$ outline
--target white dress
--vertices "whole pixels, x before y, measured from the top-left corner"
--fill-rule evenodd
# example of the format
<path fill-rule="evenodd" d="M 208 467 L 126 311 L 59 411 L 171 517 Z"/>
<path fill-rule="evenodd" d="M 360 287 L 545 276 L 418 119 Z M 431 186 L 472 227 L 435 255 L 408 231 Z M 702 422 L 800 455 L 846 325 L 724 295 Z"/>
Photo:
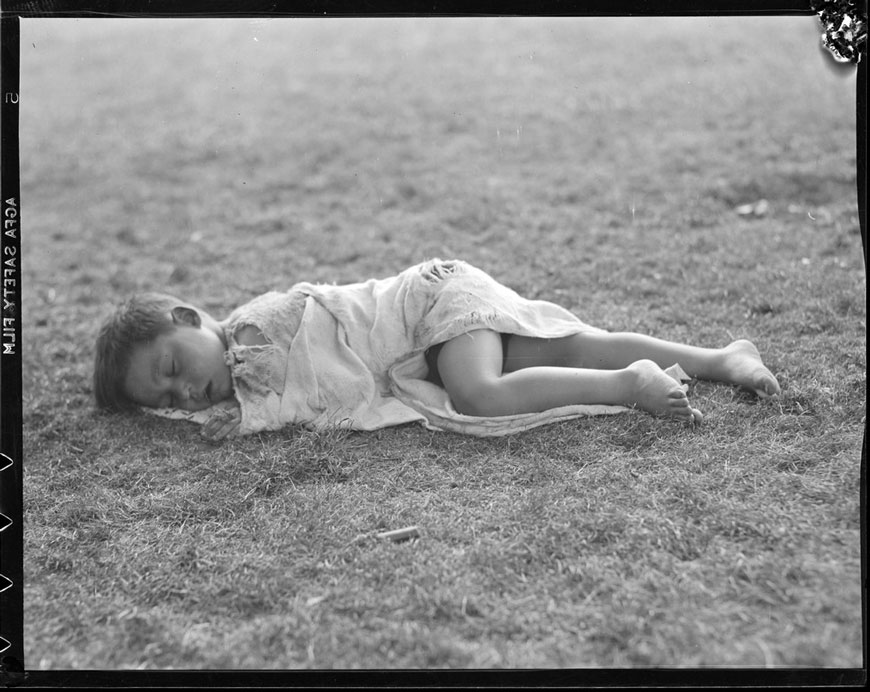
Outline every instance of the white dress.
<path fill-rule="evenodd" d="M 298 283 L 285 293 L 269 292 L 236 309 L 224 324 L 230 348 L 227 357 L 242 415 L 239 435 L 299 424 L 319 430 L 334 427 L 368 430 L 418 421 L 430 428 L 483 436 L 502 435 L 577 416 L 622 412 L 624 406 L 574 405 L 537 413 L 482 418 L 456 413 L 444 389 L 426 380 L 428 370 L 423 352 L 429 347 L 475 329 L 553 339 L 585 331 L 603 331 L 587 324 L 565 309 L 551 302 L 526 299 L 466 262 L 432 260 L 413 266 L 394 277 L 341 286 Z M 247 324 L 258 328 L 269 343 L 264 346 L 242 346 L 234 338 L 236 331 Z"/>

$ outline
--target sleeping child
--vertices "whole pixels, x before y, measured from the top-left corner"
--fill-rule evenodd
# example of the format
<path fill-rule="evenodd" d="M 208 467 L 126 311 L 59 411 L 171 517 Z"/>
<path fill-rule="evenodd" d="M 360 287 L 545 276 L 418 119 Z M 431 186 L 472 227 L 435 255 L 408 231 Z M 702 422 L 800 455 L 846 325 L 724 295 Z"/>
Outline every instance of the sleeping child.
<path fill-rule="evenodd" d="M 238 308 L 224 322 L 179 299 L 159 293 L 140 294 L 121 304 L 102 326 L 97 340 L 94 381 L 97 406 L 113 410 L 145 409 L 166 417 L 187 418 L 203 425 L 203 436 L 213 440 L 300 424 L 317 430 L 338 426 L 364 431 L 418 421 L 429 428 L 484 436 L 505 434 L 572 417 L 620 412 L 635 408 L 695 425 L 703 416 L 688 400 L 684 380 L 699 378 L 740 386 L 763 398 L 780 394 L 780 386 L 752 343 L 741 339 L 721 348 L 700 348 L 629 332 L 608 332 L 589 325 L 553 302 L 526 299 L 466 262 L 433 259 L 411 267 L 394 277 L 341 286 L 298 283 L 286 292 L 269 292 Z"/>

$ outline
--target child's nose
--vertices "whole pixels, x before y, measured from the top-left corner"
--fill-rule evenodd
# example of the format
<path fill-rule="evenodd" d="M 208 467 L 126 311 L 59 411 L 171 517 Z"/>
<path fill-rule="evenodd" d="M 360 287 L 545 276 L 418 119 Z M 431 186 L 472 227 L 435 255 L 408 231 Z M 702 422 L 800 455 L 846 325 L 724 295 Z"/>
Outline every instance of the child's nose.
<path fill-rule="evenodd" d="M 185 402 L 192 399 L 192 394 L 191 396 L 192 389 L 189 385 L 181 383 L 177 386 L 175 394 L 181 402 Z"/>
<path fill-rule="evenodd" d="M 194 402 L 199 403 L 205 400 L 204 392 L 200 390 L 196 387 L 191 384 L 186 386 L 186 396 L 187 400 Z"/>

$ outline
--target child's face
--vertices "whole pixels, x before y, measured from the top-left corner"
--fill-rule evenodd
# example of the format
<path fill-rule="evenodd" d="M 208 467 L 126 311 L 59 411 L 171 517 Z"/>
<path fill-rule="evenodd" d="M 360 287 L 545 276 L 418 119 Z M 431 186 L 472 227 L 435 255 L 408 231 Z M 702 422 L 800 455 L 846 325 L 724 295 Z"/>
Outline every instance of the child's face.
<path fill-rule="evenodd" d="M 124 382 L 124 391 L 132 401 L 142 406 L 157 408 L 170 407 L 193 411 L 205 409 L 233 394 L 231 371 L 224 358 L 226 347 L 220 327 L 208 316 L 201 317 L 197 311 L 190 308 L 175 308 L 172 313 L 175 328 L 150 342 L 136 346 L 132 352 L 129 369 Z"/>

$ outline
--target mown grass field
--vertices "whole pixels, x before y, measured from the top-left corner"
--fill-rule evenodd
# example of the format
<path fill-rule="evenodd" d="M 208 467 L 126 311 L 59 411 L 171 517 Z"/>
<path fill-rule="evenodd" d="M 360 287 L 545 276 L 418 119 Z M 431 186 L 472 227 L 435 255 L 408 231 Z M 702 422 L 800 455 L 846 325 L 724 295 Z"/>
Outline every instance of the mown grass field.
<path fill-rule="evenodd" d="M 831 72 L 817 46 L 818 30 L 810 17 L 692 19 L 547 19 L 130 21 L 28 20 L 22 22 L 21 148 L 24 323 L 26 662 L 27 668 L 446 668 L 858 666 L 862 664 L 859 520 L 859 478 L 866 397 L 866 280 L 855 200 L 854 78 Z M 101 414 L 93 406 L 91 372 L 95 332 L 112 305 L 132 291 L 155 288 L 180 294 L 220 317 L 255 295 L 302 280 L 346 282 L 387 275 L 432 256 L 465 258 L 528 297 L 553 300 L 595 325 L 711 346 L 752 338 L 784 388 L 780 400 L 762 403 L 727 386 L 693 381 L 689 394 L 707 418 L 695 430 L 637 412 L 563 423 L 502 439 L 477 439 L 406 426 L 366 434 L 281 431 L 210 446 L 188 423 Z M 420 540 L 393 544 L 375 533 L 417 524 Z M 739 205 L 769 202 L 763 215 L 738 215 Z"/>

